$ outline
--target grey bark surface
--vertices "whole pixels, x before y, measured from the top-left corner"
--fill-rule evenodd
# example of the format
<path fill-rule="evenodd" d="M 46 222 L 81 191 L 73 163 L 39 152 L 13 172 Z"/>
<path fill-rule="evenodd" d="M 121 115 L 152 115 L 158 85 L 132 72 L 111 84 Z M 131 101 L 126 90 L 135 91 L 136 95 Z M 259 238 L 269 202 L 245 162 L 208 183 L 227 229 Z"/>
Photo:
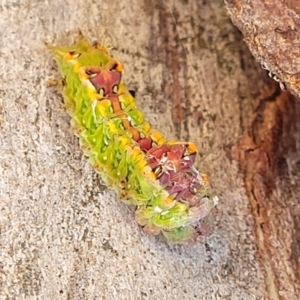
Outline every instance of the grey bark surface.
<path fill-rule="evenodd" d="M 0 299 L 261 299 L 266 297 L 266 283 L 256 241 L 255 222 L 238 163 L 232 158 L 231 148 L 245 131 L 262 89 L 270 83 L 264 71 L 255 62 L 244 43 L 240 34 L 232 24 L 221 1 L 182 1 L 166 2 L 133 0 L 129 1 L 88 0 L 82 1 L 25 1 L 4 1 L 0 7 L 0 65 L 1 69 L 0 106 Z M 69 118 L 64 110 L 60 92 L 46 83 L 60 77 L 51 55 L 45 47 L 44 42 L 67 45 L 73 42 L 78 28 L 92 41 L 108 37 L 115 48 L 114 55 L 124 62 L 125 79 L 129 88 L 136 91 L 137 102 L 152 125 L 164 132 L 168 138 L 194 141 L 199 149 L 198 170 L 209 175 L 215 192 L 220 197 L 220 203 L 213 212 L 214 226 L 212 234 L 206 238 L 204 243 L 188 247 L 168 245 L 156 237 L 145 235 L 135 222 L 132 211 L 118 200 L 114 193 L 104 186 L 88 164 L 69 125 Z M 292 244 L 294 240 L 291 232 L 285 243 Z"/>

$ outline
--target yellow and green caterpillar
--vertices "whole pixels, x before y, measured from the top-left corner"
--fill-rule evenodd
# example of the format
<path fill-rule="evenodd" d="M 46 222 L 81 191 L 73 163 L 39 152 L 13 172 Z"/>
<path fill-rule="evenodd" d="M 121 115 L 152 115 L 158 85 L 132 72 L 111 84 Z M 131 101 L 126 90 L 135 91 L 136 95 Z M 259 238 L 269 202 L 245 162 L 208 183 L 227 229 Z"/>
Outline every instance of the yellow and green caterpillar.
<path fill-rule="evenodd" d="M 212 208 L 217 204 L 218 197 L 211 197 L 209 183 L 206 175 L 199 174 L 194 165 L 197 149 L 194 143 L 167 141 L 161 133 L 152 129 L 149 123 L 144 119 L 144 115 L 136 106 L 135 99 L 127 89 L 123 79 L 123 73 L 124 69 L 122 63 L 110 56 L 106 47 L 97 43 L 91 44 L 80 34 L 77 43 L 69 48 L 48 46 L 54 53 L 60 72 L 63 76 L 64 100 L 67 111 L 72 118 L 71 124 L 79 138 L 80 144 L 86 156 L 88 156 L 91 164 L 108 186 L 114 188 L 120 198 L 127 204 L 136 206 L 135 218 L 138 223 L 147 232 L 154 235 L 163 234 L 169 243 L 190 244 L 200 242 L 204 234 L 202 226 L 204 219 Z"/>

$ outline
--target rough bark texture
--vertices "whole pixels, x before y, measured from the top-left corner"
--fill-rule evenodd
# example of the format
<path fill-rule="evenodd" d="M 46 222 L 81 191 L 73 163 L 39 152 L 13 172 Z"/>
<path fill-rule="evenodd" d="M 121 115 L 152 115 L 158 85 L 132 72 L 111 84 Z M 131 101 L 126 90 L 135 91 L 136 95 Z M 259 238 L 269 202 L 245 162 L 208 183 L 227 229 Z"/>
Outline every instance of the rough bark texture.
<path fill-rule="evenodd" d="M 299 199 L 298 175 L 299 173 L 297 149 L 297 141 L 294 136 L 298 126 L 299 114 L 297 99 L 287 92 L 282 92 L 277 84 L 273 84 L 265 89 L 258 99 L 256 108 L 247 133 L 233 148 L 233 156 L 241 163 L 247 192 L 255 221 L 256 240 L 260 257 L 260 262 L 265 274 L 266 294 L 266 299 L 297 299 L 299 294 Z"/>
<path fill-rule="evenodd" d="M 300 95 L 300 42 L 299 34 L 300 28 L 300 2 L 297 0 L 288 0 L 284 1 L 278 0 L 256 0 L 252 1 L 244 0 L 224 0 L 234 23 L 242 32 L 246 42 L 253 54 L 263 67 L 270 71 L 270 75 L 280 82 L 282 86 L 287 88 L 299 97 Z"/>
<path fill-rule="evenodd" d="M 232 24 L 221 1 L 194 0 L 167 2 L 131 0 L 129 6 L 128 1 L 87 0 L 83 1 L 4 1 L 0 7 L 1 68 L 0 107 L 0 231 L 0 299 L 257 299 L 296 298 L 299 263 L 299 220 L 298 179 L 300 175 L 298 150 L 299 146 L 299 105 L 292 96 L 280 92 L 268 76 L 253 59 L 239 33 Z M 200 150 L 198 164 L 201 171 L 209 174 L 216 194 L 220 196 L 220 203 L 213 213 L 214 231 L 203 244 L 189 247 L 169 246 L 156 238 L 145 234 L 136 226 L 132 211 L 123 205 L 110 190 L 103 186 L 83 155 L 69 125 L 69 119 L 61 104 L 63 99 L 57 89 L 47 87 L 47 82 L 59 77 L 55 64 L 43 43 L 70 44 L 74 39 L 78 27 L 92 40 L 107 36 L 115 47 L 115 56 L 124 62 L 129 88 L 136 91 L 137 101 L 154 127 L 161 129 L 169 138 L 188 139 L 195 142 Z M 234 156 L 241 164 L 232 159 L 232 146 Z M 238 139 L 246 132 L 245 138 Z"/>
<path fill-rule="evenodd" d="M 300 224 L 299 177 L 299 155 L 297 154 L 299 146 L 299 100 L 287 92 L 281 92 L 276 84 L 265 89 L 256 102 L 257 104 L 247 133 L 233 149 L 233 156 L 240 161 L 243 167 L 245 185 L 256 223 L 255 227 L 256 237 L 261 263 L 265 271 L 266 295 L 269 299 L 298 299 L 300 291 L 300 283 L 299 279 L 300 271 L 300 247 L 299 228 Z M 280 82 L 280 87 L 286 87 L 295 95 L 300 95 L 300 45 L 299 41 L 300 19 L 300 6 L 299 1 L 269 1 L 265 0 L 245 1 L 241 0 L 233 1 L 225 1 L 233 21 L 242 32 L 244 39 L 255 57 L 264 67 L 270 71 L 269 75 Z"/>

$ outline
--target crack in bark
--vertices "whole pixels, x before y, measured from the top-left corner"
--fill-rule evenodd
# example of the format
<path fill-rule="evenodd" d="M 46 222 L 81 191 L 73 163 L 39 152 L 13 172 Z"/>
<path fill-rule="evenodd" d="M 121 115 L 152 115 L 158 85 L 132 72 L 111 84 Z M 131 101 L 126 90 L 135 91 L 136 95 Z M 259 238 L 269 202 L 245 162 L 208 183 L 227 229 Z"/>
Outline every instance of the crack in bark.
<path fill-rule="evenodd" d="M 242 171 L 244 175 L 244 180 L 252 211 L 255 222 L 255 233 L 260 256 L 261 263 L 265 271 L 266 294 L 267 299 L 282 299 L 281 292 L 286 288 L 284 282 L 293 287 L 293 281 L 292 277 L 286 274 L 282 276 L 282 268 L 287 268 L 287 264 L 283 266 L 278 263 L 281 259 L 282 254 L 271 244 L 271 237 L 275 236 L 275 240 L 283 240 L 276 228 L 274 216 L 276 216 L 276 183 L 284 170 L 280 169 L 282 159 L 291 151 L 295 151 L 295 139 L 293 135 L 296 126 L 297 116 L 295 107 L 296 103 L 296 98 L 287 92 L 281 91 L 276 83 L 271 83 L 262 94 L 254 111 L 253 118 L 247 133 L 232 149 L 232 156 L 241 163 Z"/>

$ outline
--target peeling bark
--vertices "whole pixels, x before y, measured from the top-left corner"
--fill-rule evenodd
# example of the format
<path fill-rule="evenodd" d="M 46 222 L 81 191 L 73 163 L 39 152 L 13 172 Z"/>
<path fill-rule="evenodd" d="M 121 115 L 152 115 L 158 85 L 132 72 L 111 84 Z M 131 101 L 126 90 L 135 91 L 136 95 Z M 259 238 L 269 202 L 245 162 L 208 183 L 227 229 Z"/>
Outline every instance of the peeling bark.
<path fill-rule="evenodd" d="M 256 101 L 257 105 L 253 113 L 253 117 L 246 134 L 232 149 L 233 157 L 241 163 L 247 193 L 255 221 L 255 232 L 261 263 L 265 271 L 266 293 L 266 299 L 297 299 L 300 290 L 299 271 L 299 260 L 294 258 L 299 257 L 299 222 L 299 212 L 293 210 L 299 206 L 298 188 L 291 182 L 292 176 L 289 172 L 289 157 L 295 154 L 296 150 L 297 125 L 299 126 L 300 111 L 297 107 L 297 99 L 288 92 L 281 91 L 277 83 L 265 87 L 265 89 Z M 298 244 L 295 249 L 294 244 Z"/>
<path fill-rule="evenodd" d="M 299 147 L 299 99 L 293 96 L 288 92 L 282 92 L 276 83 L 266 85 L 260 96 L 255 101 L 256 105 L 246 133 L 234 147 L 232 151 L 233 157 L 241 163 L 247 193 L 255 221 L 255 227 L 256 239 L 259 250 L 261 263 L 265 271 L 266 293 L 265 298 L 270 299 L 297 299 L 300 292 L 299 269 L 300 244 L 299 233 L 299 179 L 298 175 Z M 286 88 L 296 95 L 300 96 L 300 45 L 299 41 L 300 19 L 300 8 L 299 1 L 274 1 L 262 0 L 248 1 L 240 0 L 230 1 L 224 0 L 233 22 L 241 31 L 250 50 L 255 57 L 269 73 L 270 77 L 279 82 L 281 88 Z"/>

